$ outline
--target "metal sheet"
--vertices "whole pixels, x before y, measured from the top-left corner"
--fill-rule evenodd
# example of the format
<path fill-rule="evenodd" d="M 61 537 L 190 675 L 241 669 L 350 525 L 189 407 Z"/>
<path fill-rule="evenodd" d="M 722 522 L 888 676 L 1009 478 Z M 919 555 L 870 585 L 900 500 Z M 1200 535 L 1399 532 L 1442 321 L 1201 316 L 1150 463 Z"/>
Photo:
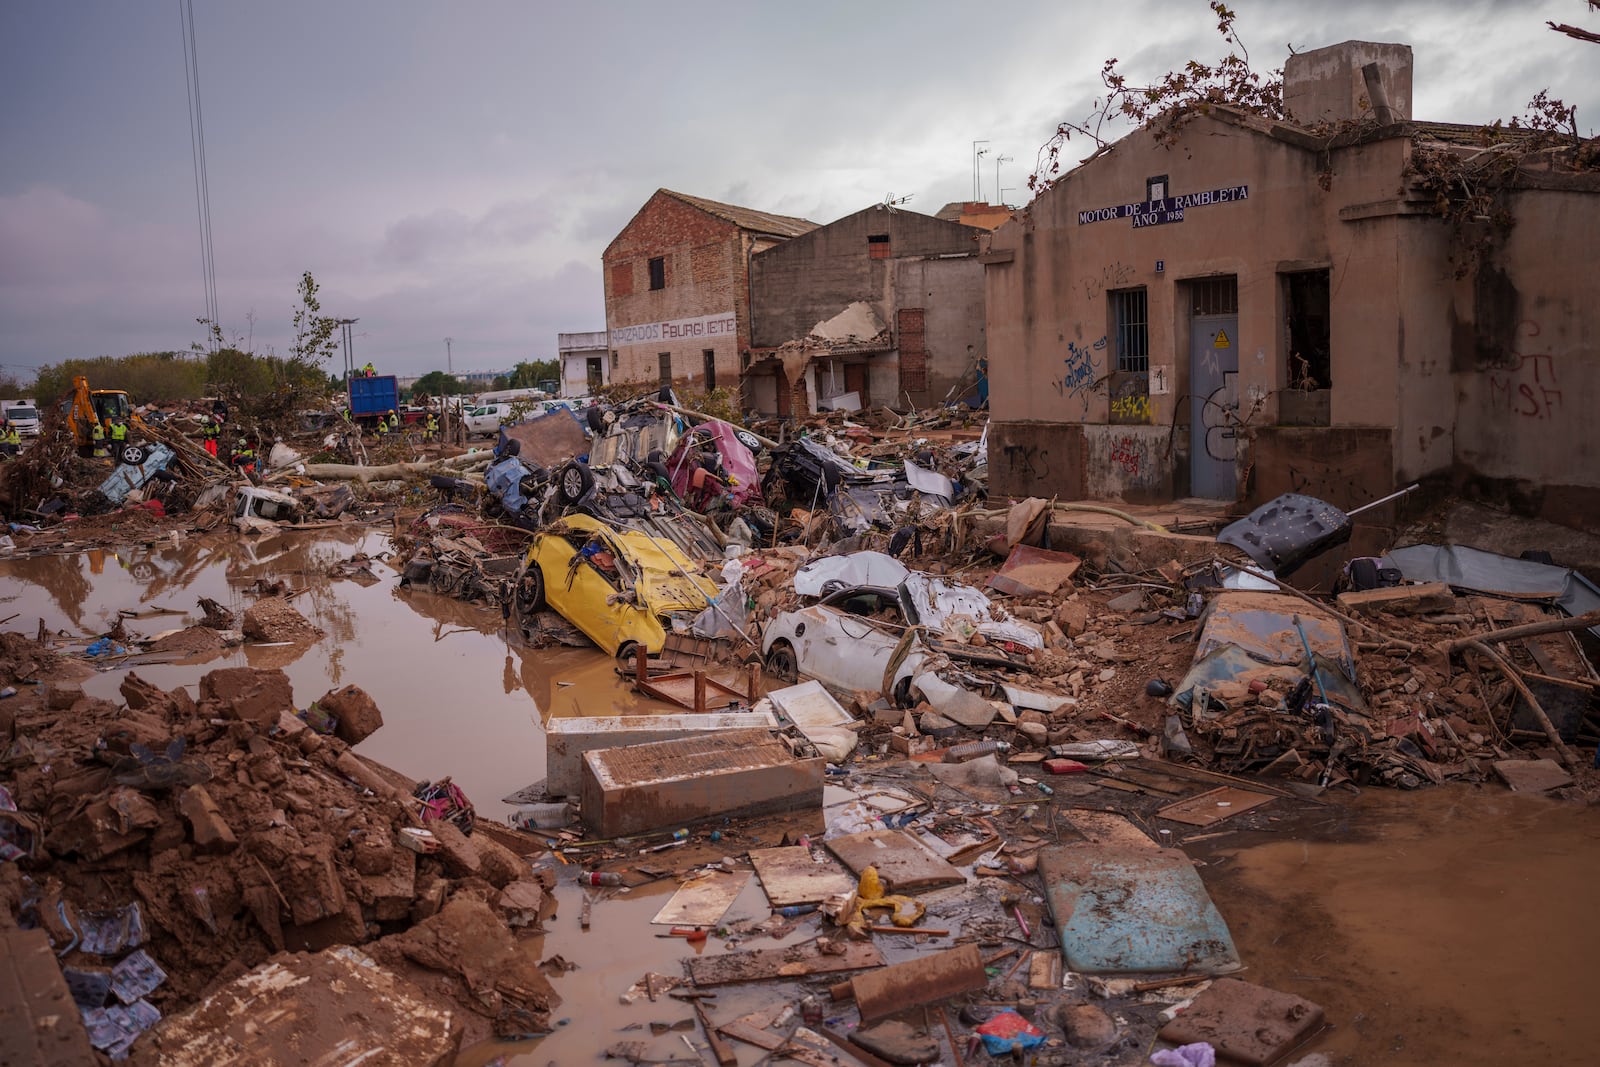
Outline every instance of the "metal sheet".
<path fill-rule="evenodd" d="M 790 721 L 809 740 L 816 744 L 821 738 L 855 722 L 853 716 L 830 695 L 820 681 L 813 680 L 771 692 L 767 695 L 779 713 Z"/>
<path fill-rule="evenodd" d="M 656 925 L 683 926 L 711 926 L 718 923 L 750 880 L 750 872 L 712 871 L 684 883 L 650 922 Z"/>
<path fill-rule="evenodd" d="M 1600 608 L 1600 589 L 1572 570 L 1558 566 L 1517 559 L 1464 546 L 1415 545 L 1390 551 L 1385 558 L 1410 581 L 1442 581 L 1454 587 L 1534 597 L 1548 596 L 1569 615 L 1578 616 Z M 1587 631 L 1600 639 L 1600 626 Z"/>
<path fill-rule="evenodd" d="M 1222 974 L 1237 970 L 1241 963 L 1230 933 L 1189 859 L 1177 850 L 1065 844 L 1040 850 L 1038 864 L 1068 967 L 1073 970 L 1092 974 L 1167 972 Z"/>

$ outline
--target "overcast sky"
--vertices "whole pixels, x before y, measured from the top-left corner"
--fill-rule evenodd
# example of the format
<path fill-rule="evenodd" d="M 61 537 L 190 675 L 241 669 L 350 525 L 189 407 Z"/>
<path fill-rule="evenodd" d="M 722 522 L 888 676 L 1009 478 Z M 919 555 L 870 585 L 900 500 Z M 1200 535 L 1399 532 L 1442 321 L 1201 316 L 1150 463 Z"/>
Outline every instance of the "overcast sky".
<path fill-rule="evenodd" d="M 1037 151 L 1059 119 L 1087 113 L 1103 59 L 1116 55 L 1133 78 L 1152 78 L 1188 57 L 1217 58 L 1222 49 L 1204 0 L 1006 3 L 533 3 L 298 0 L 195 3 L 219 313 L 228 334 L 252 332 L 255 350 L 286 350 L 296 280 L 308 268 L 320 282 L 325 313 L 357 318 L 356 357 L 402 375 L 443 367 L 449 335 L 458 372 L 553 356 L 558 332 L 604 328 L 600 252 L 658 186 L 826 223 L 894 194 L 925 213 L 973 194 L 972 140 L 990 141 L 981 169 L 983 198 L 996 200 L 996 156 L 1008 202 L 1022 203 Z M 178 0 L 4 0 L 0 15 L 0 365 L 26 380 L 32 367 L 70 357 L 189 347 L 204 305 Z M 1355 38 L 1414 46 L 1417 117 L 1471 123 L 1514 114 L 1541 88 L 1576 104 L 1585 134 L 1600 125 L 1600 48 L 1549 32 L 1544 20 L 1592 25 L 1582 0 L 1348 0 L 1344 3 L 1237 0 L 1241 34 L 1258 69 L 1280 68 L 1286 54 Z"/>

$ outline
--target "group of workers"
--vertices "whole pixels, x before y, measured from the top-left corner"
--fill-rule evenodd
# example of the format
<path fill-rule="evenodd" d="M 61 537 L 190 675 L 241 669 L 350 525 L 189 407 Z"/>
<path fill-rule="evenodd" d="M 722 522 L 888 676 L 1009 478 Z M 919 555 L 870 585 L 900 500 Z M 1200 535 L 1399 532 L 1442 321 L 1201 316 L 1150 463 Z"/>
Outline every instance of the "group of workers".
<path fill-rule="evenodd" d="M 376 426 L 376 432 L 381 442 L 390 434 L 398 432 L 401 425 L 401 418 L 394 409 L 390 409 L 385 415 L 379 417 Z M 431 443 L 437 439 L 439 426 L 435 414 L 429 413 L 423 425 L 423 442 Z"/>
<path fill-rule="evenodd" d="M 129 438 L 129 429 L 125 419 L 119 417 L 110 421 L 109 430 L 103 422 L 97 419 L 93 424 L 91 430 L 92 454 L 94 458 L 107 458 L 110 454 L 108 446 L 115 447 L 120 456 L 121 446 L 127 443 Z"/>
<path fill-rule="evenodd" d="M 21 437 L 14 423 L 8 420 L 0 420 L 0 453 L 8 458 L 18 455 L 20 451 Z"/>

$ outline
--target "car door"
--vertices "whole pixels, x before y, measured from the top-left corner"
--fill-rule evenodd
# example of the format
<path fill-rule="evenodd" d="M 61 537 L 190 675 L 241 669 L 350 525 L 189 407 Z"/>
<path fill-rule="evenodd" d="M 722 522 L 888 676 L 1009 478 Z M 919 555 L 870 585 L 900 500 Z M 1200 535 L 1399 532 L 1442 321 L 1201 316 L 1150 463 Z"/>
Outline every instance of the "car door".
<path fill-rule="evenodd" d="M 866 612 L 881 610 L 885 603 L 883 595 L 874 591 L 841 590 L 824 599 L 805 633 L 798 635 L 799 646 L 796 651 L 800 672 L 845 692 L 865 691 L 876 692 L 882 688 L 885 669 L 899 641 L 899 632 L 889 630 L 864 616 Z"/>

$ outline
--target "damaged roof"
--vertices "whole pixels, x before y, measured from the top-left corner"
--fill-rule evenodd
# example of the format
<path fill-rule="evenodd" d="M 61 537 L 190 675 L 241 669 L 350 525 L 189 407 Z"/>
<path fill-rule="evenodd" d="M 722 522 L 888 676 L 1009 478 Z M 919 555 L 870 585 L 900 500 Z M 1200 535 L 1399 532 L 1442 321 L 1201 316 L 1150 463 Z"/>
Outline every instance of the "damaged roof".
<path fill-rule="evenodd" d="M 663 188 L 659 192 L 712 215 L 733 223 L 743 229 L 786 237 L 798 236 L 817 228 L 819 224 L 803 218 L 780 215 L 724 203 Z"/>

